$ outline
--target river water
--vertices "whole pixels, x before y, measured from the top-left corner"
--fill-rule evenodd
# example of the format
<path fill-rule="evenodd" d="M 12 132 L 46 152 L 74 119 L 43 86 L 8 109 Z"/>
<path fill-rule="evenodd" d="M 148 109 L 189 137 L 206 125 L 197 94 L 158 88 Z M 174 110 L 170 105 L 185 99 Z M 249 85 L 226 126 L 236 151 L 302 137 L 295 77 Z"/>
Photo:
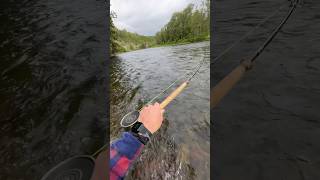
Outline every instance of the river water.
<path fill-rule="evenodd" d="M 214 143 L 213 162 L 213 178 L 228 180 L 234 179 L 241 180 L 271 179 L 276 180 L 288 179 L 293 180 L 309 180 L 320 179 L 320 115 L 319 111 L 320 103 L 320 18 L 320 2 L 313 0 L 301 0 L 297 8 L 283 28 L 272 42 L 258 58 L 254 68 L 248 73 L 211 113 L 213 120 L 214 134 L 212 135 Z M 227 54 L 220 63 L 215 64 L 211 71 L 214 85 L 236 66 L 242 58 L 250 54 L 267 38 L 267 34 L 275 28 L 285 16 L 289 9 L 289 1 L 267 0 L 221 0 L 215 2 L 214 24 L 215 34 L 214 45 L 212 54 L 213 58 L 238 39 L 262 20 L 285 3 L 285 8 L 276 16 Z"/>
<path fill-rule="evenodd" d="M 111 100 L 110 105 L 111 135 L 111 139 L 117 138 L 125 129 L 120 127 L 120 119 L 127 113 L 139 107 L 151 99 L 169 85 L 177 78 L 188 72 L 194 70 L 201 60 L 205 58 L 203 66 L 184 92 L 177 97 L 166 109 L 164 122 L 160 130 L 153 137 L 151 142 L 145 147 L 141 156 L 136 163 L 126 179 L 209 179 L 210 157 L 210 122 L 209 105 L 210 57 L 209 42 L 203 42 L 184 45 L 154 48 L 141 50 L 120 54 L 111 60 Z M 169 94 L 167 93 L 156 101 L 160 102 Z M 183 79 L 177 83 L 176 88 Z M 168 91 L 170 92 L 175 88 L 172 88 Z"/>
<path fill-rule="evenodd" d="M 107 90 L 107 69 L 106 56 L 107 48 L 106 27 L 107 7 L 104 0 L 88 1 L 83 0 L 77 1 L 66 1 L 62 0 L 54 1 L 43 0 L 29 1 L 6 0 L 1 2 L 0 20 L 1 18 L 0 39 L 0 120 L 1 125 L 0 136 L 0 180 L 29 179 L 40 179 L 45 172 L 61 161 L 74 155 L 91 154 L 106 142 L 107 106 L 106 94 Z"/>

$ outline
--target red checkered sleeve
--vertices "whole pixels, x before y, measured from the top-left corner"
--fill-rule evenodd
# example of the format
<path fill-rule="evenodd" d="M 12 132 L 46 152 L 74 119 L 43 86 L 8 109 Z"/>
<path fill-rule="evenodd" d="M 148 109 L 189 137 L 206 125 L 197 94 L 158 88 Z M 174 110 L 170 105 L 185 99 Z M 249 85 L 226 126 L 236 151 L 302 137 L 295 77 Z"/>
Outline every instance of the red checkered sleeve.
<path fill-rule="evenodd" d="M 110 176 L 110 180 L 116 180 L 123 179 L 132 163 L 140 154 L 142 149 L 144 146 L 139 140 L 130 133 L 128 132 L 124 132 L 126 133 L 123 133 L 121 138 L 111 143 L 110 148 Z"/>

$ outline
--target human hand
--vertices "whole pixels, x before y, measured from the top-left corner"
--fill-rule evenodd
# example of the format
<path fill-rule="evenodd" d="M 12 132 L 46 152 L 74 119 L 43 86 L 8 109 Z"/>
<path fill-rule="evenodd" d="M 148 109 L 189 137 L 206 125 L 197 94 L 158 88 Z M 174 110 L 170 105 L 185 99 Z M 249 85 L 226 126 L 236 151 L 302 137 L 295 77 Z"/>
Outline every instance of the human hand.
<path fill-rule="evenodd" d="M 159 103 L 155 103 L 155 104 L 144 107 L 140 112 L 140 114 L 138 120 L 139 122 L 143 123 L 144 127 L 149 130 L 152 134 L 158 130 L 161 126 L 163 120 L 163 116 L 164 110 L 160 108 L 160 104 Z"/>

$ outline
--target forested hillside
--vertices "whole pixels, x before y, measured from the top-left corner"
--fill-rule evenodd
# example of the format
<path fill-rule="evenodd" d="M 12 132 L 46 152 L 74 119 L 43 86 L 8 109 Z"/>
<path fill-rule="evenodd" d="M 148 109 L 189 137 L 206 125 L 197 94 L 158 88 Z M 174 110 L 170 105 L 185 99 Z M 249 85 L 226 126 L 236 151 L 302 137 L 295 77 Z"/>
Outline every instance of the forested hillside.
<path fill-rule="evenodd" d="M 188 5 L 183 11 L 174 13 L 171 18 L 169 22 L 154 36 L 143 36 L 136 33 L 129 32 L 124 29 L 122 30 L 117 29 L 114 25 L 112 19 L 116 18 L 115 13 L 111 13 L 110 28 L 111 33 L 111 37 L 110 48 L 113 55 L 117 53 L 158 46 L 167 45 L 171 45 L 183 43 L 189 43 L 207 40 L 209 40 L 210 36 L 210 0 L 204 0 L 200 7 L 196 7 L 192 4 Z"/>
<path fill-rule="evenodd" d="M 183 42 L 194 42 L 198 41 L 209 40 L 210 32 L 210 26 L 209 28 L 210 20 L 210 7 L 209 0 L 205 0 L 200 8 L 195 8 L 193 4 L 188 5 L 185 9 L 181 12 L 174 13 L 169 22 L 155 36 L 157 44 L 167 44 Z"/>
<path fill-rule="evenodd" d="M 155 38 L 152 36 L 143 36 L 136 33 L 132 33 L 125 30 L 120 30 L 118 29 L 114 26 L 112 18 L 110 18 L 110 49 L 111 55 L 118 53 L 130 51 L 151 47 L 155 45 Z"/>
<path fill-rule="evenodd" d="M 117 30 L 117 35 L 116 33 L 117 39 L 117 41 L 122 48 L 123 48 L 122 51 L 129 51 L 146 48 L 150 47 L 155 45 L 155 41 L 154 37 L 150 36 L 143 36 L 136 33 L 132 33 L 127 31 L 125 29 L 123 30 Z"/>

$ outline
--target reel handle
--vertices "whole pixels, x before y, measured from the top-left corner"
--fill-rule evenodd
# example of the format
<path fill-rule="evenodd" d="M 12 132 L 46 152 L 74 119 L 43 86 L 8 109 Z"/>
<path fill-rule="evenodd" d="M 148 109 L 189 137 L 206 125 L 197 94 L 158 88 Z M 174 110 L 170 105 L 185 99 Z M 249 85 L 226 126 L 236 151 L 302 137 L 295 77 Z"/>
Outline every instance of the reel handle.
<path fill-rule="evenodd" d="M 188 84 L 188 81 L 186 81 L 183 83 L 168 96 L 165 100 L 160 103 L 161 110 L 162 109 L 163 109 L 174 99 L 181 93 Z"/>

